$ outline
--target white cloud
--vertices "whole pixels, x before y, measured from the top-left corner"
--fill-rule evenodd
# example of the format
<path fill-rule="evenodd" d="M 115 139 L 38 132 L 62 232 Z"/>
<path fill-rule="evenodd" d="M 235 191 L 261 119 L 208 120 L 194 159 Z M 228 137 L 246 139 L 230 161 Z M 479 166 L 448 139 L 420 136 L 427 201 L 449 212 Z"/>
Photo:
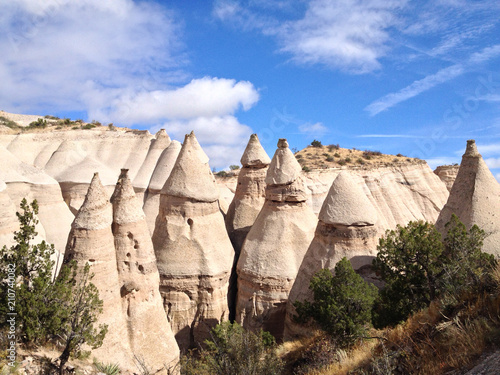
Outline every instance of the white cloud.
<path fill-rule="evenodd" d="M 416 135 L 396 134 L 366 134 L 362 135 L 359 135 L 356 137 L 361 138 L 427 138 L 425 137 Z"/>
<path fill-rule="evenodd" d="M 500 184 L 500 173 L 497 173 L 495 176 L 495 177 Z"/>
<path fill-rule="evenodd" d="M 495 156 L 500 155 L 500 143 L 494 143 L 492 144 L 477 144 L 478 151 L 480 152 L 483 157 L 492 155 Z"/>
<path fill-rule="evenodd" d="M 442 69 L 436 73 L 428 76 L 420 80 L 415 81 L 408 86 L 395 93 L 391 93 L 386 95 L 367 106 L 365 110 L 369 112 L 371 116 L 373 116 L 390 108 L 400 103 L 416 96 L 440 84 L 457 77 L 464 73 L 463 65 L 457 64 L 452 66 Z"/>
<path fill-rule="evenodd" d="M 0 62 L 0 100 L 6 109 L 23 111 L 27 110 L 36 111 L 37 107 L 50 110 L 85 110 L 87 105 L 85 95 L 89 86 L 103 91 L 138 87 L 149 90 L 156 89 L 177 78 L 185 78 L 178 65 L 185 62 L 180 42 L 182 30 L 174 16 L 163 8 L 152 2 L 134 2 L 130 0 L 116 0 L 111 2 L 94 0 L 82 0 L 77 2 L 66 0 L 51 0 L 47 1 L 24 0 L 17 2 L 3 2 L 0 6 L 0 26 L 3 30 L 0 36 L 0 48 L 3 52 Z M 100 103 L 105 106 L 110 104 Z"/>
<path fill-rule="evenodd" d="M 485 48 L 479 52 L 473 53 L 465 63 L 456 64 L 440 70 L 436 73 L 427 76 L 422 79 L 415 81 L 411 84 L 397 92 L 388 94 L 368 105 L 365 110 L 369 112 L 372 117 L 402 102 L 412 98 L 438 85 L 460 76 L 473 68 L 477 65 L 485 62 L 499 55 L 500 55 L 500 45 L 494 46 Z"/>
<path fill-rule="evenodd" d="M 235 163 L 240 159 L 252 132 L 251 128 L 242 124 L 233 116 L 229 115 L 225 116 L 201 117 L 169 121 L 160 126 L 156 126 L 150 129 L 151 132 L 155 132 L 160 128 L 165 128 L 168 134 L 173 138 L 181 141 L 184 139 L 184 135 L 194 130 L 196 136 L 205 151 L 210 158 L 210 166 L 218 168 L 222 168 Z"/>
<path fill-rule="evenodd" d="M 485 159 L 485 162 L 488 167 L 489 168 L 491 169 L 500 168 L 500 157 L 498 158 L 489 158 Z"/>
<path fill-rule="evenodd" d="M 300 125 L 299 127 L 299 131 L 303 133 L 306 133 L 316 135 L 321 135 L 327 132 L 328 130 L 329 129 L 320 122 L 318 122 L 313 124 L 309 123 L 305 123 Z"/>
<path fill-rule="evenodd" d="M 245 81 L 237 82 L 231 79 L 205 77 L 200 79 L 195 79 L 186 85 L 182 87 L 165 90 L 146 91 L 121 93 L 117 96 L 111 99 L 112 105 L 108 114 L 104 111 L 97 115 L 100 118 L 104 117 L 127 124 L 140 123 L 152 123 L 168 119 L 191 119 L 199 117 L 207 118 L 234 114 L 238 109 L 249 110 L 259 99 L 259 95 L 252 83 Z"/>
<path fill-rule="evenodd" d="M 209 150 L 224 149 L 224 155 L 216 157 L 212 151 L 214 165 L 238 161 L 252 131 L 248 126 L 239 123 L 234 115 L 237 111 L 250 109 L 259 99 L 259 93 L 250 82 L 214 77 L 192 78 L 183 69 L 188 63 L 182 42 L 184 31 L 176 13 L 153 1 L 115 0 L 111 1 L 93 0 L 21 0 L 14 2 L 0 2 L 0 48 L 2 55 L 0 62 L 0 101 L 2 109 L 12 112 L 50 114 L 60 111 L 74 111 L 87 112 L 88 118 L 119 125 L 146 124 L 151 126 L 164 123 L 172 136 L 182 141 L 184 135 L 194 129 L 202 145 Z"/>
<path fill-rule="evenodd" d="M 433 171 L 436 167 L 443 165 L 451 165 L 455 163 L 459 163 L 460 160 L 456 158 L 450 157 L 437 157 L 433 158 L 429 158 L 425 159 L 428 164 Z"/>
<path fill-rule="evenodd" d="M 381 0 L 361 1 L 342 0 L 333 2 L 326 0 L 314 0 L 310 3 L 303 19 L 288 22 L 276 32 L 283 44 L 282 51 L 293 54 L 293 60 L 301 64 L 322 64 L 332 68 L 338 68 L 357 73 L 366 73 L 380 68 L 379 58 L 385 55 L 388 49 L 389 35 L 387 29 L 398 21 L 394 11 L 404 5 L 405 1 L 390 0 L 386 1 Z"/>

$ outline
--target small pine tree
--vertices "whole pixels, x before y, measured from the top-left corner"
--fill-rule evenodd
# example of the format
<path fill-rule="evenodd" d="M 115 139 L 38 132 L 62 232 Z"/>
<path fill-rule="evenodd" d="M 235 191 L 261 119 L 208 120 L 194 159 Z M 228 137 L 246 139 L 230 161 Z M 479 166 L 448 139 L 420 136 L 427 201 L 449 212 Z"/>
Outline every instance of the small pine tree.
<path fill-rule="evenodd" d="M 319 141 L 315 139 L 311 142 L 311 146 L 314 147 L 318 148 L 322 147 L 322 145 L 321 141 Z"/>
<path fill-rule="evenodd" d="M 20 224 L 20 230 L 14 233 L 15 244 L 9 249 L 5 246 L 0 250 L 0 278 L 2 287 L 0 291 L 2 315 L 1 328 L 6 325 L 7 308 L 15 309 L 17 326 L 21 341 L 32 344 L 43 344 L 53 337 L 59 337 L 66 346 L 61 356 L 60 374 L 70 354 L 78 354 L 83 343 L 89 344 L 94 349 L 101 345 L 107 330 L 107 326 L 100 326 L 98 330 L 93 327 L 102 309 L 102 302 L 99 298 L 97 288 L 89 282 L 93 277 L 87 264 L 83 270 L 79 271 L 75 261 L 63 266 L 58 277 L 53 280 L 53 271 L 54 263 L 51 258 L 55 251 L 54 246 L 43 241 L 38 244 L 31 244 L 37 235 L 35 227 L 38 222 L 36 218 L 39 208 L 36 200 L 29 204 L 24 198 L 20 205 L 22 213 L 16 213 Z M 14 303 L 6 303 L 12 295 L 16 297 Z M 14 276 L 10 277 L 14 270 Z"/>
<path fill-rule="evenodd" d="M 294 305 L 298 314 L 296 321 L 304 324 L 312 318 L 324 332 L 330 335 L 339 347 L 349 347 L 365 334 L 366 326 L 371 321 L 371 310 L 377 295 L 377 288 L 373 285 L 364 281 L 353 269 L 349 261 L 345 257 L 335 265 L 334 274 L 328 269 L 319 270 L 311 280 L 310 287 L 314 295 L 313 302 L 306 301 L 302 302 L 296 301 Z"/>
<path fill-rule="evenodd" d="M 223 322 L 213 328 L 211 333 L 212 339 L 205 342 L 207 348 L 201 351 L 197 358 L 191 354 L 183 358 L 181 369 L 181 375 L 197 375 L 206 374 L 229 375 L 279 375 L 283 369 L 283 363 L 276 354 L 275 349 L 276 344 L 274 338 L 267 332 L 261 331 L 257 334 L 247 331 L 237 323 Z"/>

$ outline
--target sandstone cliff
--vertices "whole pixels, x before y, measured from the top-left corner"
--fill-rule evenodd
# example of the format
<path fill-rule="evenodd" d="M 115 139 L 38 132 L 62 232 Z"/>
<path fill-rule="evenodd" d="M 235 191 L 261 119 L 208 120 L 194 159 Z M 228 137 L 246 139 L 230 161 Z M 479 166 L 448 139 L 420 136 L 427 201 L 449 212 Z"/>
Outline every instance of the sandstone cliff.
<path fill-rule="evenodd" d="M 441 166 L 438 166 L 434 171 L 434 172 L 445 184 L 449 192 L 451 189 L 458 173 L 459 167 L 459 165 L 445 165 Z"/>

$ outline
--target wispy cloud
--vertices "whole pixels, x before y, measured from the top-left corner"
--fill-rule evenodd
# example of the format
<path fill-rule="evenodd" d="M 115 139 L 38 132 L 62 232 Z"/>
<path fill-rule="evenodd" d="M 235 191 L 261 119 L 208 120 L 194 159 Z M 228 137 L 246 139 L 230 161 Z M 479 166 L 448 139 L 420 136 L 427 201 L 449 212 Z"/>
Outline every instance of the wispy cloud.
<path fill-rule="evenodd" d="M 486 48 L 481 51 L 471 55 L 467 62 L 460 64 L 456 64 L 440 70 L 436 74 L 429 75 L 422 79 L 413 82 L 413 83 L 397 92 L 388 94 L 368 105 L 365 109 L 372 117 L 402 102 L 412 98 L 438 85 L 453 79 L 461 75 L 480 64 L 500 55 L 500 44 L 495 46 Z"/>
<path fill-rule="evenodd" d="M 387 30 L 397 22 L 395 11 L 405 4 L 404 0 L 399 1 L 395 0 L 389 1 L 376 0 L 370 1 L 349 1 L 345 0 L 333 2 L 326 0 L 314 0 L 309 3 L 307 11 L 302 19 L 287 22 L 277 33 L 282 43 L 282 51 L 292 55 L 292 60 L 300 64 L 320 64 L 356 73 L 366 73 L 380 68 L 379 59 L 387 53 L 388 49 L 387 42 L 391 39 Z"/>
<path fill-rule="evenodd" d="M 300 132 L 314 135 L 321 135 L 327 132 L 328 130 L 329 129 L 320 122 L 318 122 L 313 124 L 309 123 L 305 123 L 299 126 L 299 130 Z"/>
<path fill-rule="evenodd" d="M 498 158 L 489 158 L 485 159 L 485 162 L 490 169 L 493 169 L 500 168 L 500 157 Z"/>
<path fill-rule="evenodd" d="M 359 135 L 356 137 L 361 138 L 425 138 L 422 136 L 415 135 L 399 134 L 366 134 L 362 135 Z"/>
<path fill-rule="evenodd" d="M 433 158 L 430 158 L 426 159 L 426 161 L 432 170 L 439 166 L 444 165 L 450 165 L 455 163 L 459 163 L 460 160 L 458 158 L 446 157 L 437 157 Z"/>

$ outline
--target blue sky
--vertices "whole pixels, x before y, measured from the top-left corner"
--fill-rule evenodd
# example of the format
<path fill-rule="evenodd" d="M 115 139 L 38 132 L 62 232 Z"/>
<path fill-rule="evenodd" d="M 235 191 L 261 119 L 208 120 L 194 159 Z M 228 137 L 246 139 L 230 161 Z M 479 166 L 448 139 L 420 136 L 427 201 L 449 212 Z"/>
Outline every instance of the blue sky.
<path fill-rule="evenodd" d="M 0 0 L 0 109 L 11 112 L 80 118 L 155 131 L 163 126 L 173 138 L 183 141 L 183 135 L 194 129 L 213 166 L 219 169 L 238 162 L 250 134 L 256 132 L 269 154 L 273 155 L 278 138 L 287 138 L 291 146 L 300 150 L 316 138 L 323 143 L 402 154 L 427 160 L 431 166 L 459 162 L 467 139 L 475 138 L 480 151 L 496 177 L 500 179 L 500 3 L 495 0 L 473 1 L 449 0 L 419 1 L 391 0 L 315 0 L 279 1 L 251 0 L 181 1 L 83 0 Z"/>

